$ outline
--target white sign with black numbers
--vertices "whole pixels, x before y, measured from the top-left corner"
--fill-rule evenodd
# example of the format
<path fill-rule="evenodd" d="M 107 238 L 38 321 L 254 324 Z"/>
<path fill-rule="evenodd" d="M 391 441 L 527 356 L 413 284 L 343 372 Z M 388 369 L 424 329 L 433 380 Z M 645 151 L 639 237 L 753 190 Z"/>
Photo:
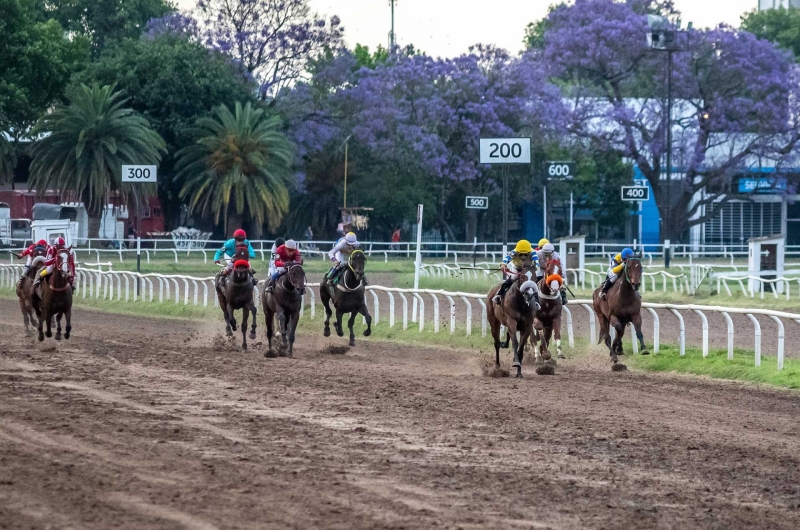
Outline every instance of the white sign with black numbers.
<path fill-rule="evenodd" d="M 621 186 L 621 199 L 624 201 L 649 201 L 649 187 L 645 186 Z"/>
<path fill-rule="evenodd" d="M 531 160 L 531 138 L 480 138 L 480 163 L 485 164 L 529 164 Z"/>
<path fill-rule="evenodd" d="M 465 205 L 467 209 L 488 209 L 488 197 L 471 196 L 467 196 Z"/>
<path fill-rule="evenodd" d="M 146 183 L 157 183 L 157 166 L 153 165 L 123 165 L 121 182 Z"/>
<path fill-rule="evenodd" d="M 568 180 L 573 178 L 576 170 L 574 162 L 568 161 L 549 161 L 545 163 L 545 171 L 547 180 L 557 180 L 566 179 Z"/>

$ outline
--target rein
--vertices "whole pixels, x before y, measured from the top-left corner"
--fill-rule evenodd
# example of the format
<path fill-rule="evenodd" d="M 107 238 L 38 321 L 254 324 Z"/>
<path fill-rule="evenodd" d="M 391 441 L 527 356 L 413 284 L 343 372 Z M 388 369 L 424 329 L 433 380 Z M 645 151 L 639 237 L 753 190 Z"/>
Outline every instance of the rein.
<path fill-rule="evenodd" d="M 349 287 L 347 284 L 348 272 L 351 272 L 355 275 L 359 274 L 354 269 L 352 263 L 353 263 L 353 259 L 356 254 L 360 254 L 364 255 L 366 260 L 366 256 L 362 250 L 358 249 L 351 253 L 348 259 L 348 267 L 349 271 L 346 269 L 342 275 L 342 281 L 337 283 L 336 288 L 341 291 L 346 292 L 354 292 L 360 290 L 364 285 L 363 273 L 358 285 L 354 287 Z"/>
<path fill-rule="evenodd" d="M 628 275 L 628 266 L 629 262 L 631 262 L 635 261 L 641 263 L 641 262 L 640 258 L 632 257 L 625 262 L 624 270 L 625 276 L 626 281 L 630 284 L 632 285 L 632 283 Z"/>
<path fill-rule="evenodd" d="M 306 287 L 307 281 L 305 275 L 305 271 L 303 277 L 303 283 L 302 287 L 295 286 L 291 280 L 290 276 L 290 272 L 293 268 L 301 266 L 300 264 L 296 263 L 287 268 L 286 273 L 282 275 L 281 280 L 276 284 L 280 287 L 286 291 L 289 292 L 304 290 Z M 288 282 L 292 289 L 287 288 L 285 284 L 288 279 L 290 281 Z"/>

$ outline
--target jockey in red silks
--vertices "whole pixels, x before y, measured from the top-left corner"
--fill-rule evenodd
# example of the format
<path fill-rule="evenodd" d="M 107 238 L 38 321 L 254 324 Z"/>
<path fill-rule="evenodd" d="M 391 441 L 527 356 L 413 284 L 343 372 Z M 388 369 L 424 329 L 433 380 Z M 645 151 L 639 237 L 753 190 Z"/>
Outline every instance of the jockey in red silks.
<path fill-rule="evenodd" d="M 33 254 L 37 249 L 41 249 L 46 250 L 48 246 L 46 241 L 42 239 L 28 247 L 19 254 L 19 257 L 27 257 L 26 262 L 24 267 L 23 276 L 27 274 L 31 266 L 33 258 Z"/>
<path fill-rule="evenodd" d="M 45 266 L 34 282 L 34 286 L 38 285 L 42 280 L 52 274 L 57 263 L 57 256 L 60 251 L 67 250 L 69 254 L 68 262 L 69 274 L 69 282 L 74 290 L 75 267 L 75 252 L 71 247 L 67 248 L 66 243 L 63 237 L 58 237 L 52 245 L 47 247 Z"/>
<path fill-rule="evenodd" d="M 287 271 L 287 264 L 293 262 L 302 264 L 302 255 L 295 240 L 289 239 L 284 244 L 277 248 L 275 253 L 276 257 L 274 264 L 275 272 L 271 275 L 268 287 L 270 291 L 277 281 L 279 277 Z"/>

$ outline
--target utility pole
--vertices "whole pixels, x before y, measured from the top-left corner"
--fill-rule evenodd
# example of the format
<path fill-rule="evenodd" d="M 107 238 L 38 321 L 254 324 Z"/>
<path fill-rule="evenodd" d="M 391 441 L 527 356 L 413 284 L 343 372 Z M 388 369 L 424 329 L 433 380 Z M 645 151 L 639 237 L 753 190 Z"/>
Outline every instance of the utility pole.
<path fill-rule="evenodd" d="M 390 54 L 395 48 L 396 44 L 395 25 L 394 23 L 395 15 L 394 17 L 395 8 L 395 4 L 396 0 L 389 0 L 391 7 L 391 30 L 389 34 L 389 50 Z"/>

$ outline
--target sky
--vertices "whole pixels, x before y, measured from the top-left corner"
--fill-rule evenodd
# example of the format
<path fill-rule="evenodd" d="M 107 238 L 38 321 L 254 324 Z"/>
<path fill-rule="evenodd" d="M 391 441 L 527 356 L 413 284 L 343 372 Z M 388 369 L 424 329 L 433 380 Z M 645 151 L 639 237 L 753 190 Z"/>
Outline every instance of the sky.
<path fill-rule="evenodd" d="M 525 25 L 546 15 L 548 6 L 557 0 L 397 0 L 395 8 L 395 28 L 398 44 L 402 46 L 410 44 L 430 55 L 450 57 L 459 55 L 467 51 L 468 47 L 476 43 L 493 44 L 513 52 L 521 51 Z M 322 15 L 338 15 L 342 20 L 347 45 L 352 48 L 357 42 L 373 49 L 379 44 L 387 45 L 391 22 L 390 0 L 308 0 L 312 10 Z M 676 7 L 681 11 L 684 25 L 691 20 L 695 27 L 713 27 L 720 23 L 738 26 L 740 15 L 757 7 L 758 0 L 675 0 Z M 184 9 L 193 7 L 196 0 L 178 0 L 179 6 Z"/>

